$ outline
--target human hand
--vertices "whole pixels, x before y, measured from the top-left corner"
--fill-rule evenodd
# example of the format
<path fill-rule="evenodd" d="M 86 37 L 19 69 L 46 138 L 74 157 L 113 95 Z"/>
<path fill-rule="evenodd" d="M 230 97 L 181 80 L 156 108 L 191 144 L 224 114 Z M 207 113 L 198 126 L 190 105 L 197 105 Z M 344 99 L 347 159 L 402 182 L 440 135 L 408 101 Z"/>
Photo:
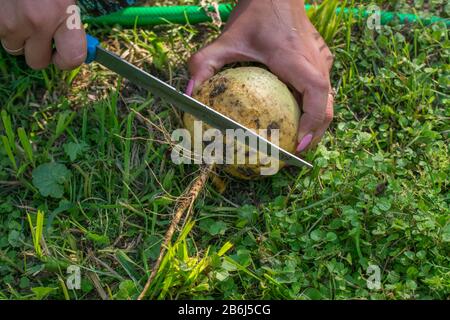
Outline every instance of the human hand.
<path fill-rule="evenodd" d="M 197 87 L 210 78 L 225 65 L 234 62 L 253 61 L 263 63 L 284 82 L 291 86 L 298 94 L 303 109 L 303 113 L 300 120 L 297 151 L 301 152 L 317 144 L 325 133 L 333 118 L 333 107 L 334 99 L 330 82 L 330 72 L 333 61 L 332 54 L 324 41 L 307 17 L 303 0 L 240 0 L 232 14 L 221 36 L 212 43 L 193 55 L 189 62 L 189 69 L 192 77 L 186 93 L 191 94 L 194 87 Z"/>
<path fill-rule="evenodd" d="M 80 22 L 78 27 L 68 23 L 68 19 L 76 19 L 73 14 L 79 14 L 68 10 L 77 2 L 74 0 L 0 0 L 0 38 L 5 51 L 13 55 L 25 55 L 27 64 L 34 69 L 44 69 L 52 62 L 61 69 L 66 70 L 72 69 L 82 64 L 86 57 L 86 37 Z M 52 48 L 53 40 L 56 51 Z"/>

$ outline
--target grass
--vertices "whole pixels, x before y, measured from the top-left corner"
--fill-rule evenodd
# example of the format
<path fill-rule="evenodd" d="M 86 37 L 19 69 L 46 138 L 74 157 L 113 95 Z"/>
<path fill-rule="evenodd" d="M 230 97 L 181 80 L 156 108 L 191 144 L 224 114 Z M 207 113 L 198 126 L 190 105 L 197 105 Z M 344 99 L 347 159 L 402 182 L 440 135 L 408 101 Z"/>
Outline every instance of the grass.
<path fill-rule="evenodd" d="M 332 50 L 336 56 L 332 82 L 337 91 L 335 120 L 320 146 L 305 157 L 316 166 L 313 171 L 289 169 L 263 181 L 242 182 L 223 176 L 228 188 L 221 194 L 211 181 L 193 209 L 192 220 L 186 221 L 169 249 L 149 293 L 149 298 L 313 299 L 449 299 L 450 293 L 449 137 L 449 72 L 450 64 L 448 31 L 443 25 L 423 26 L 385 26 L 380 34 L 368 29 L 363 22 L 352 21 L 347 16 L 335 37 Z M 41 72 L 30 71 L 21 59 L 12 58 L 0 51 L 0 107 L 0 299 L 130 299 L 138 296 L 156 259 L 176 201 L 199 172 L 196 165 L 172 165 L 166 133 L 181 126 L 180 114 L 169 105 L 95 64 L 65 74 L 52 68 Z M 112 50 L 169 82 L 182 90 L 189 79 L 185 63 L 190 54 L 220 33 L 217 27 L 207 24 L 199 26 L 168 26 L 136 30 L 89 28 Z M 81 290 L 71 290 L 66 287 L 67 269 L 72 264 L 81 268 Z M 378 266 L 381 274 L 381 289 L 369 289 L 367 283 L 372 265 Z M 435 10 L 442 16 L 448 16 L 445 6 L 434 1 Z M 395 6 L 412 10 L 405 1 L 397 1 Z M 378 1 L 383 7 L 392 8 L 391 3 Z"/>

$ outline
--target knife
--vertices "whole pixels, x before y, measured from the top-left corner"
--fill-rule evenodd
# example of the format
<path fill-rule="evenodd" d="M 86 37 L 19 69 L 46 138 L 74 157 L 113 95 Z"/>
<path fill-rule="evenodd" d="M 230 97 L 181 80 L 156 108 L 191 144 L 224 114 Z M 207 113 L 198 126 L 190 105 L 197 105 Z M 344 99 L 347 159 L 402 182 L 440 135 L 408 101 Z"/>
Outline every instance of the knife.
<path fill-rule="evenodd" d="M 155 95 L 165 100 L 184 112 L 186 112 L 205 122 L 224 133 L 228 129 L 242 129 L 250 137 L 244 141 L 247 145 L 252 138 L 257 140 L 259 145 L 264 142 L 273 150 L 277 150 L 281 161 L 294 166 L 304 166 L 312 168 L 311 164 L 292 154 L 230 118 L 185 94 L 161 80 L 126 61 L 115 54 L 102 48 L 98 39 L 90 35 L 87 35 L 87 54 L 86 63 L 89 64 L 95 61 L 112 71 L 127 79 L 135 84 L 147 89 Z"/>

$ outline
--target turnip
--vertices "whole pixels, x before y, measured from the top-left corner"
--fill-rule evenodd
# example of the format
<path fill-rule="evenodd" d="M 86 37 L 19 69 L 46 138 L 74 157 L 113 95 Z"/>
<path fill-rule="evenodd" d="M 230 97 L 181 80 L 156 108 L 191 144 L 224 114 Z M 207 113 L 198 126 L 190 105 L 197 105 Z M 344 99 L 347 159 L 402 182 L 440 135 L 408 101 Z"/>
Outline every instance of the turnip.
<path fill-rule="evenodd" d="M 278 145 L 290 152 L 295 152 L 300 110 L 295 98 L 286 85 L 270 72 L 264 69 L 256 67 L 240 67 L 222 71 L 213 77 L 194 92 L 193 97 L 259 134 L 261 129 L 267 129 L 267 137 L 271 139 L 270 132 L 274 129 L 279 129 L 279 140 Z M 261 169 L 263 165 L 258 160 L 256 164 L 251 164 L 247 158 L 246 164 L 225 164 L 225 171 L 234 176 L 243 179 L 253 179 L 261 177 Z M 194 124 L 195 118 L 189 114 L 184 114 L 184 125 L 194 137 Z M 206 131 L 210 126 L 204 125 Z"/>

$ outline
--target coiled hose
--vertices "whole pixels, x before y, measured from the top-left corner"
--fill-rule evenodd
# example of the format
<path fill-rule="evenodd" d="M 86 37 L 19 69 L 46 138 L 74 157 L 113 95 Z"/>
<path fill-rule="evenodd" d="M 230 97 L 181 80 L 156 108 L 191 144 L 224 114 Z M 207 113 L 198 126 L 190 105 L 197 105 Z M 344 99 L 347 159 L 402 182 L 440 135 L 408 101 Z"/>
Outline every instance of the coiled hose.
<path fill-rule="evenodd" d="M 88 23 L 95 24 L 113 25 L 118 24 L 126 27 L 155 25 L 166 24 L 194 24 L 206 22 L 210 22 L 211 18 L 207 14 L 203 8 L 199 6 L 163 6 L 159 7 L 130 7 L 114 13 L 98 17 L 87 17 L 83 20 Z M 394 12 L 380 11 L 380 23 L 383 25 L 395 20 L 402 24 L 419 22 L 425 25 L 429 25 L 433 23 L 443 22 L 450 27 L 450 19 L 446 19 L 438 17 L 422 17 L 412 14 L 398 13 Z M 354 17 L 362 19 L 370 17 L 374 12 L 356 8 L 336 8 L 336 14 L 343 10 L 345 14 L 352 14 Z M 227 21 L 233 8 L 232 4 L 220 4 L 219 11 L 222 21 Z M 305 5 L 308 11 L 313 5 Z"/>

